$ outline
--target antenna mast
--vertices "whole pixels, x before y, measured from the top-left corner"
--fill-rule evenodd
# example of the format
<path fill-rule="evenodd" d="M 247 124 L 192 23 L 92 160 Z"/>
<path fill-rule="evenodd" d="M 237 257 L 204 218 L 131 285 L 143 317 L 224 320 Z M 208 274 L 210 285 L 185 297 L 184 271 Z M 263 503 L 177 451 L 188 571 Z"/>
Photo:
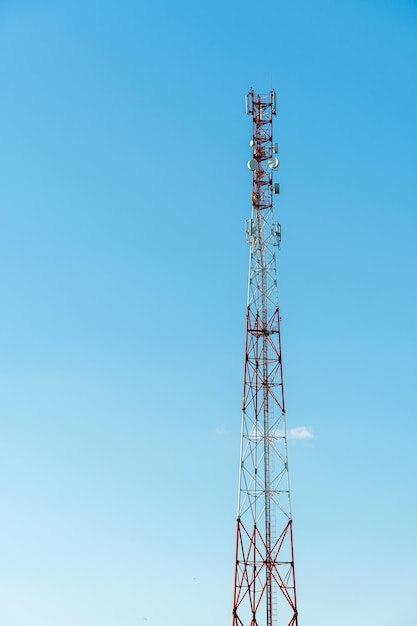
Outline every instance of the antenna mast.
<path fill-rule="evenodd" d="M 246 99 L 246 113 L 252 116 L 253 133 L 250 143 L 253 155 L 247 166 L 252 172 L 252 216 L 246 223 L 247 240 L 250 246 L 250 255 L 246 325 L 246 347 L 245 351 L 240 466 L 236 543 L 236 554 L 232 626 L 298 626 L 294 564 L 293 538 L 288 467 L 286 424 L 282 368 L 276 261 L 276 250 L 281 241 L 281 225 L 274 221 L 273 198 L 279 191 L 279 183 L 273 183 L 273 171 L 278 168 L 278 146 L 272 139 L 272 120 L 276 113 L 276 94 L 273 89 L 268 95 L 255 94 L 252 88 Z"/>

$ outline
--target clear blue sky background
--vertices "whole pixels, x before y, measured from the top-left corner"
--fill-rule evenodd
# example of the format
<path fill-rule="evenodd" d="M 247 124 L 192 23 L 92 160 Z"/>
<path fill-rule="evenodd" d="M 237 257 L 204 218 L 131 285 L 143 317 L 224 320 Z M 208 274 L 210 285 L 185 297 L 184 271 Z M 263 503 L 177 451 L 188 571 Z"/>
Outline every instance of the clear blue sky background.
<path fill-rule="evenodd" d="M 247 169 L 251 123 L 244 111 L 244 96 L 251 85 L 262 93 L 277 88 L 279 109 L 274 132 L 280 148 L 278 219 L 284 228 L 279 271 L 288 427 L 307 427 L 314 437 L 289 441 L 300 626 L 387 626 L 417 623 L 416 461 L 417 81 L 417 2 L 409 0 L 322 0 L 258 4 L 247 0 L 199 2 L 3 0 L 0 5 L 1 98 L 0 361 L 0 623 L 8 626 L 219 626 L 231 620 L 247 267 L 244 221 L 250 214 L 250 174 Z"/>

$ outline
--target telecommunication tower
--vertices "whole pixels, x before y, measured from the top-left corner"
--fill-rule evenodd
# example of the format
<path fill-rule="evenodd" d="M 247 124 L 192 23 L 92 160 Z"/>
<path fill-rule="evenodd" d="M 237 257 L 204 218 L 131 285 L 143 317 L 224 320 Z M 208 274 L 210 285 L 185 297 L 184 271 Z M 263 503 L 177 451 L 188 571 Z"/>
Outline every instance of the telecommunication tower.
<path fill-rule="evenodd" d="M 281 225 L 274 220 L 273 197 L 279 193 L 279 184 L 273 182 L 273 173 L 279 166 L 277 143 L 273 143 L 272 120 L 276 113 L 276 94 L 273 89 L 268 95 L 255 94 L 252 88 L 246 98 L 246 113 L 252 116 L 253 133 L 251 141 L 252 157 L 248 162 L 248 167 L 252 172 L 252 214 L 246 225 L 247 240 L 250 246 L 250 255 L 246 325 L 246 347 L 245 352 L 240 465 L 232 626 L 298 626 L 292 524 L 288 467 L 286 421 L 283 384 L 276 262 L 276 251 L 281 241 Z"/>

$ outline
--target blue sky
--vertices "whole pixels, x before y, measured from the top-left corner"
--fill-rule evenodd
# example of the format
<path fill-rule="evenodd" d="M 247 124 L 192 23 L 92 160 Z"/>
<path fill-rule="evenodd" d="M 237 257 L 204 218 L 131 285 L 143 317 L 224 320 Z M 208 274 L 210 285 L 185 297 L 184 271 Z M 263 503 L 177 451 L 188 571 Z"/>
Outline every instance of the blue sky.
<path fill-rule="evenodd" d="M 278 261 L 288 428 L 306 428 L 314 437 L 289 440 L 300 625 L 383 626 L 416 621 L 416 389 L 417 151 L 417 3 L 410 0 L 361 0 L 281 2 L 265 5 L 243 2 L 79 2 L 18 1 L 0 3 L 1 150 L 0 309 L 0 420 L 1 550 L 0 621 L 7 626 L 182 626 L 230 624 L 232 597 L 248 251 L 243 226 L 250 213 L 250 119 L 244 115 L 244 96 L 251 85 L 262 93 L 277 88 L 279 111 L 273 134 L 280 147 L 280 196 L 276 208 L 284 235 Z"/>

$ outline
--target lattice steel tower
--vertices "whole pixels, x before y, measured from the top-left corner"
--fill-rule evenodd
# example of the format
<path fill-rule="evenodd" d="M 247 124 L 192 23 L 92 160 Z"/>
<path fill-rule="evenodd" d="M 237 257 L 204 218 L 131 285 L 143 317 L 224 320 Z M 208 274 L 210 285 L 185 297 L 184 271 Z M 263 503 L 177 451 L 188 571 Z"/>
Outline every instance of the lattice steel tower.
<path fill-rule="evenodd" d="M 252 116 L 253 130 L 251 143 L 252 157 L 247 166 L 253 173 L 252 190 L 252 216 L 247 222 L 247 240 L 250 245 L 250 256 L 246 330 L 240 466 L 237 524 L 233 615 L 232 626 L 298 626 L 294 564 L 292 522 L 288 468 L 286 425 L 282 368 L 276 261 L 276 252 L 281 240 L 281 226 L 274 220 L 273 198 L 279 191 L 279 185 L 273 182 L 273 173 L 278 167 L 278 146 L 272 140 L 272 120 L 276 113 L 276 94 L 273 89 L 269 95 L 255 94 L 252 89 L 248 94 L 246 104 L 247 113 Z"/>

